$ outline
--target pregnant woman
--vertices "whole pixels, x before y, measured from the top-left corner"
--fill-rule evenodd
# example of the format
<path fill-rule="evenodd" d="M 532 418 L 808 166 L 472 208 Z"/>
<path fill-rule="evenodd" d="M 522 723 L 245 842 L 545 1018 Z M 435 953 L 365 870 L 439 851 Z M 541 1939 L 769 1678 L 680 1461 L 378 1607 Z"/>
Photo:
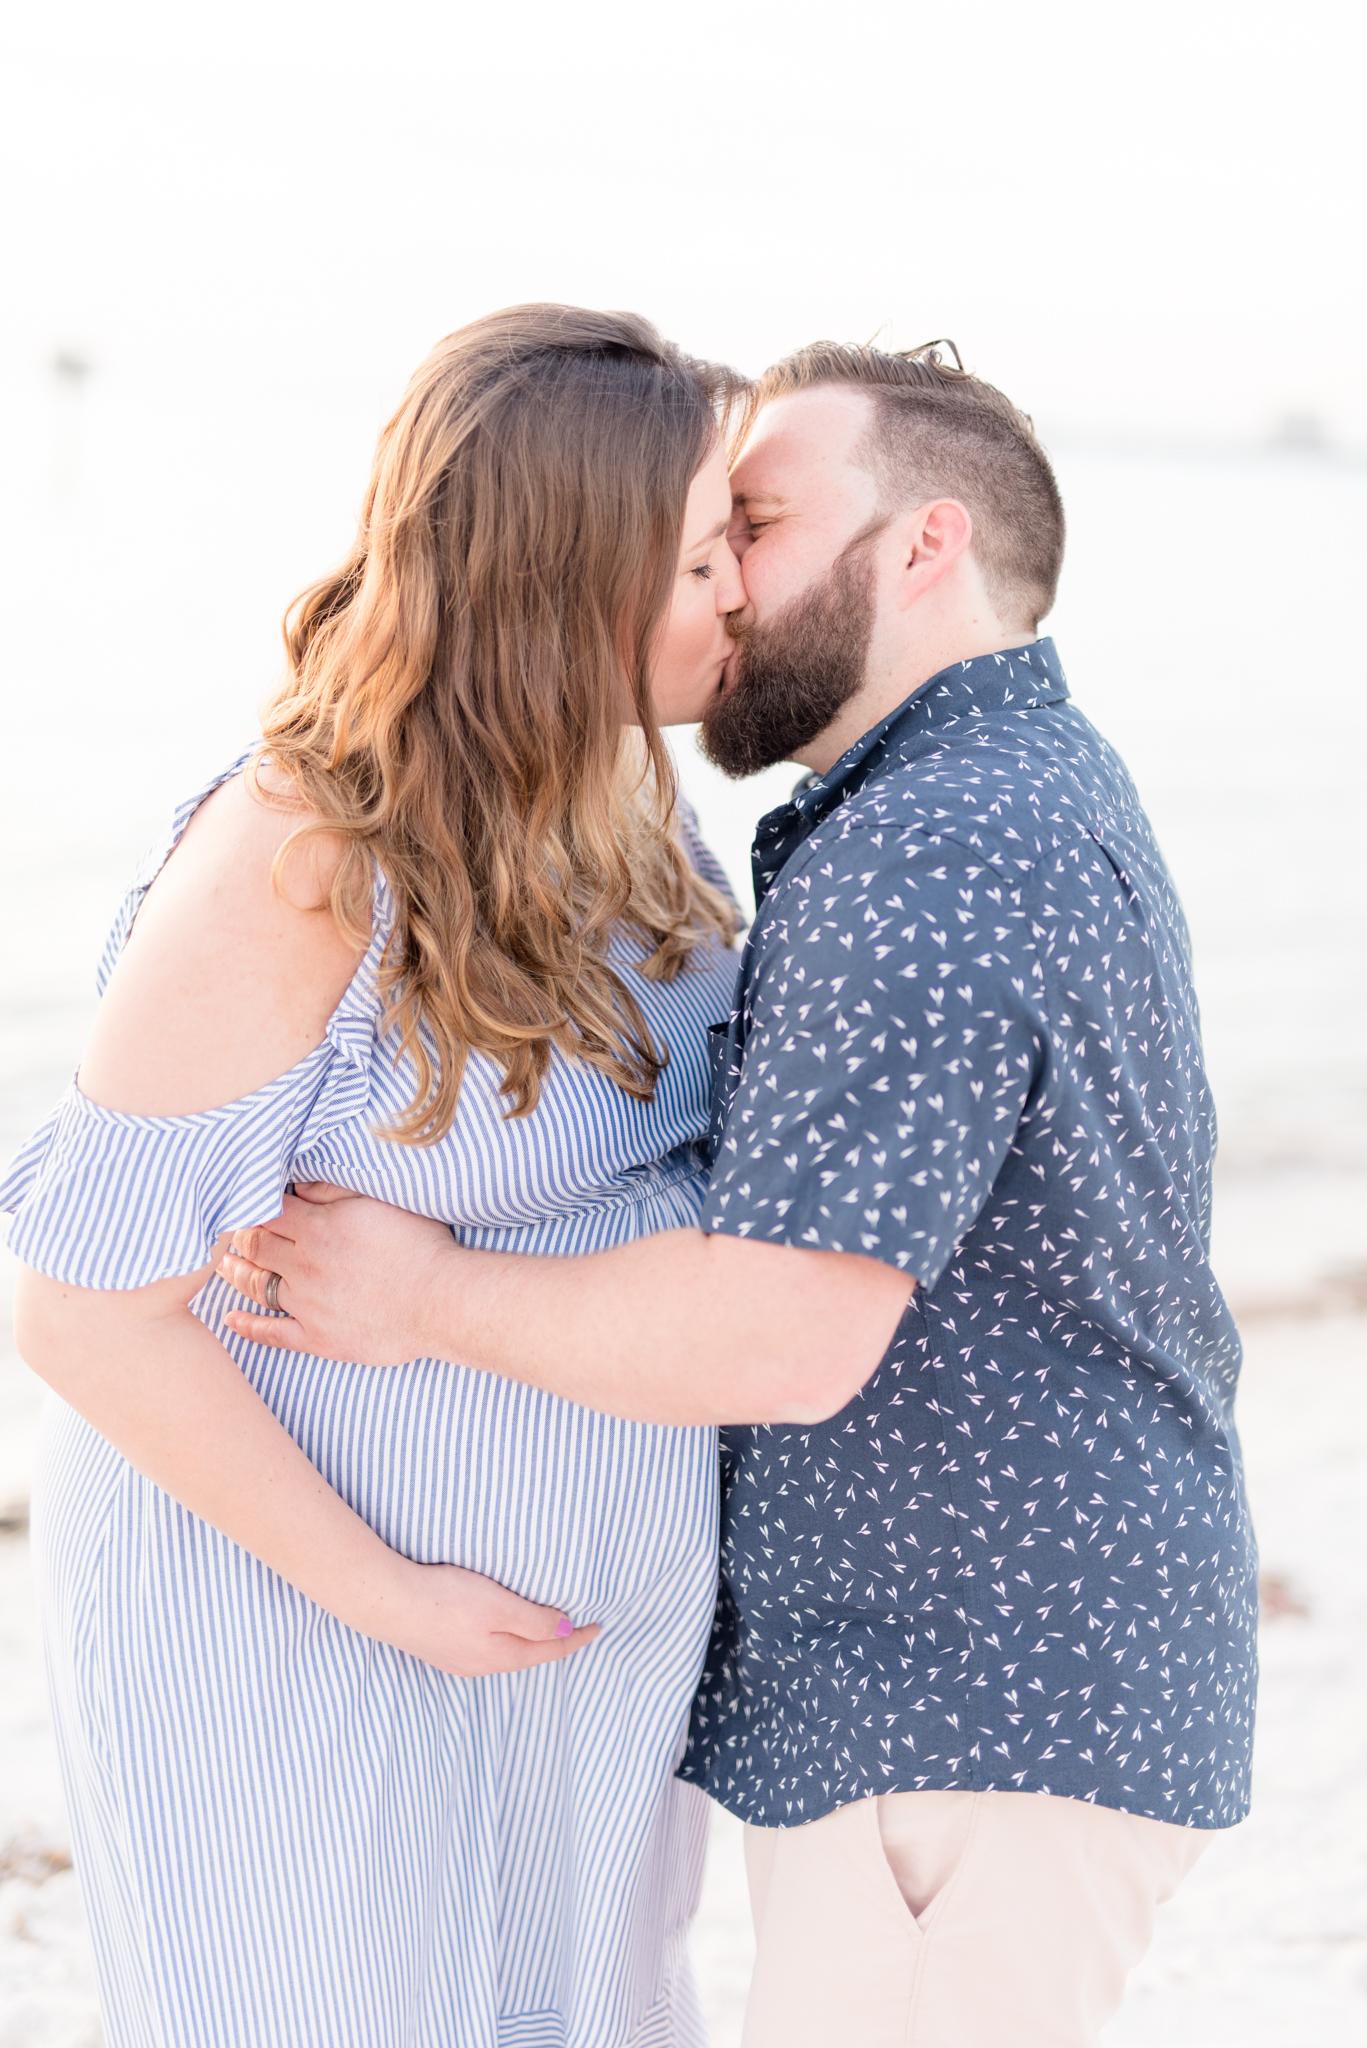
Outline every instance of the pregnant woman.
<path fill-rule="evenodd" d="M 381 439 L 353 555 L 292 613 L 288 671 L 255 749 L 187 803 L 133 882 L 103 964 L 103 999 L 78 1080 L 10 1169 L 0 1206 L 14 1211 L 20 1349 L 51 1387 L 33 1516 L 55 1719 L 110 2048 L 648 2048 L 702 2041 L 684 1936 L 700 1872 L 704 1802 L 671 1776 L 712 1619 L 717 1464 L 712 1432 L 614 1422 L 526 1388 L 429 1361 L 385 1371 L 270 1350 L 230 1333 L 235 1296 L 210 1263 L 232 1231 L 275 1216 L 288 1183 L 326 1180 L 446 1222 L 468 1245 L 563 1254 L 695 1222 L 707 1104 L 705 1030 L 730 1007 L 736 915 L 720 873 L 679 814 L 660 725 L 698 719 L 720 684 L 742 587 L 725 535 L 730 503 L 718 424 L 737 380 L 686 358 L 637 318 L 534 305 L 491 316 L 447 338 L 420 368 Z"/>

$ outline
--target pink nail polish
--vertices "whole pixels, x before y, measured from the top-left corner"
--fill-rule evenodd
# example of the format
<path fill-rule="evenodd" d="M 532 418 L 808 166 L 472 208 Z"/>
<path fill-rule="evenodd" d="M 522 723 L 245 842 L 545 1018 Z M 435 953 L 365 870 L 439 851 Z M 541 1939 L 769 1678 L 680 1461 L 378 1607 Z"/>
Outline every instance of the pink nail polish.
<path fill-rule="evenodd" d="M 558 1625 L 556 1633 L 558 1637 L 563 1638 L 573 1633 L 573 1623 L 570 1617 L 563 1616 Z"/>

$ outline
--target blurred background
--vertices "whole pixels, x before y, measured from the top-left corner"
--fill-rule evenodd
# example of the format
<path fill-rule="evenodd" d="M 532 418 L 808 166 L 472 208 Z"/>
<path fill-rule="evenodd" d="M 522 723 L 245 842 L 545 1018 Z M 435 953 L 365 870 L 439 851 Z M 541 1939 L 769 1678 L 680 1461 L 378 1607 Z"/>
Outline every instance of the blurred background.
<path fill-rule="evenodd" d="M 279 663 L 279 614 L 348 544 L 377 430 L 432 341 L 485 309 L 532 298 L 643 310 L 685 346 L 750 370 L 819 335 L 907 346 L 942 334 L 1032 413 L 1059 470 L 1071 527 L 1054 633 L 1077 700 L 1128 756 L 1189 910 L 1221 1125 L 1216 1265 L 1244 1326 L 1248 1357 L 1240 1417 L 1265 1562 L 1264 1692 L 1254 1819 L 1214 1848 L 1176 1901 L 1109 2041 L 1179 2048 L 1367 2042 L 1367 1658 L 1359 1508 L 1367 1469 L 1367 950 L 1362 881 L 1367 477 L 1360 7 L 1328 1 L 1010 2 L 931 12 L 878 0 L 841 11 L 806 0 L 491 9 L 415 0 L 242 0 L 232 9 L 72 0 L 60 10 L 14 6 L 0 31 L 2 581 L 0 819 L 10 936 L 0 973 L 0 1148 L 7 1155 L 66 1084 L 91 1014 L 93 964 L 125 874 L 172 804 L 246 744 Z M 99 2022 L 44 1703 L 23 1531 L 38 1388 L 9 1349 L 0 1378 L 0 2048 L 96 2048 Z M 696 1951 L 717 2048 L 737 2043 L 749 1943 L 735 1832 L 719 1821 Z M 682 779 L 741 889 L 754 817 L 787 792 L 791 771 L 725 785 L 679 735 Z"/>

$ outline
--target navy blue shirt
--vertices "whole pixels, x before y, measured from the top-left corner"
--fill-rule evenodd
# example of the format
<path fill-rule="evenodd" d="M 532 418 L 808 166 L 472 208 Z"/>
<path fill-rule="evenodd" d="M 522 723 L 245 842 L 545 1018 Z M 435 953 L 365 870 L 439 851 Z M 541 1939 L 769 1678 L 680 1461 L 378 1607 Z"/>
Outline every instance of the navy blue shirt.
<path fill-rule="evenodd" d="M 1051 641 L 948 668 L 760 824 L 755 849 L 758 912 L 744 951 L 734 1016 L 716 1039 L 715 1159 L 703 1227 L 747 1238 L 872 1255 L 920 1282 L 888 1353 L 857 1398 L 827 1423 L 723 1431 L 722 1589 L 682 1773 L 749 1822 L 791 1826 L 870 1793 L 952 1788 L 1048 1791 L 1199 1828 L 1231 1825 L 1246 1813 L 1255 1685 L 1256 1560 L 1232 1415 L 1240 1342 L 1208 1262 L 1215 1117 L 1203 1065 L 1187 925 L 1124 764 L 1072 704 Z"/>

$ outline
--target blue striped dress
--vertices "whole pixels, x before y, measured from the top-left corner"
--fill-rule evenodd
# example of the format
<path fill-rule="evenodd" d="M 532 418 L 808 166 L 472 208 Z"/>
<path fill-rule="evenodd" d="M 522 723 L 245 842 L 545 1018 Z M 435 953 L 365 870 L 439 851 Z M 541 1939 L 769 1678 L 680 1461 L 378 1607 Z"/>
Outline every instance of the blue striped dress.
<path fill-rule="evenodd" d="M 376 1370 L 258 1347 L 224 1331 L 223 1313 L 241 1299 L 215 1278 L 192 1306 L 327 1480 L 388 1543 L 415 1560 L 456 1562 L 604 1629 L 597 1643 L 566 1661 L 521 1674 L 462 1680 L 351 1631 L 141 1476 L 68 1406 L 49 1398 L 35 1483 L 34 1530 L 55 1723 L 110 2048 L 672 2048 L 705 2041 L 685 1951 L 703 1855 L 705 1801 L 672 1777 L 709 1634 L 716 1574 L 716 1444 L 712 1430 L 648 1427 L 602 1417 L 519 1385 L 433 1361 Z M 410 1099 L 409 1075 L 380 1031 L 377 974 L 393 907 L 377 879 L 373 943 L 315 1052 L 242 1101 L 194 1115 L 149 1119 L 97 1107 L 72 1088 L 14 1162 L 0 1190 L 14 1252 L 33 1268 L 79 1286 L 125 1290 L 202 1267 L 219 1232 L 270 1218 L 288 1181 L 325 1179 L 448 1222 L 462 1243 L 525 1252 L 584 1252 L 697 1221 L 708 1097 L 705 1032 L 730 1006 L 736 957 L 716 944 L 670 986 L 633 978 L 633 991 L 671 1058 L 650 1105 L 556 1054 L 534 1114 L 506 1121 L 492 1063 L 471 1057 L 453 1131 L 431 1148 L 401 1147 L 374 1135 Z M 146 890 L 204 795 L 185 805 L 136 875 L 105 956 L 102 985 Z M 642 954 L 624 936 L 616 956 L 627 970 Z"/>

